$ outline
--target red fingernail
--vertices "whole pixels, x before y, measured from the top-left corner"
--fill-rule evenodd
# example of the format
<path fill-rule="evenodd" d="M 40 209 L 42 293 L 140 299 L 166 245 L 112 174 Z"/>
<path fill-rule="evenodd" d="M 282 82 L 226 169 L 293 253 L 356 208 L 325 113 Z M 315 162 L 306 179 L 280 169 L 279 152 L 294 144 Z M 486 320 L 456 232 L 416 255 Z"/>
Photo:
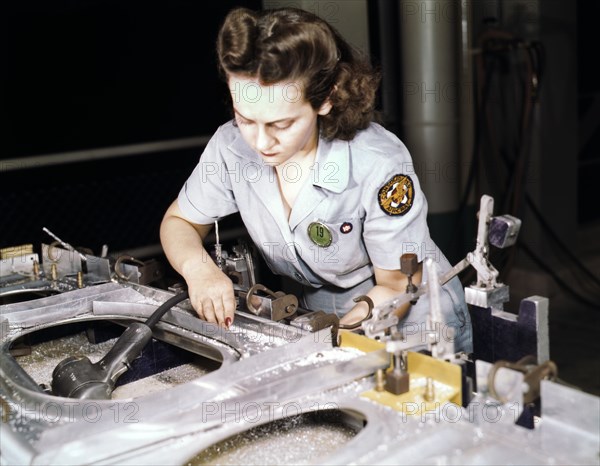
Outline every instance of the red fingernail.
<path fill-rule="evenodd" d="M 232 318 L 230 317 L 226 317 L 225 322 L 226 327 L 229 328 L 232 322 Z"/>

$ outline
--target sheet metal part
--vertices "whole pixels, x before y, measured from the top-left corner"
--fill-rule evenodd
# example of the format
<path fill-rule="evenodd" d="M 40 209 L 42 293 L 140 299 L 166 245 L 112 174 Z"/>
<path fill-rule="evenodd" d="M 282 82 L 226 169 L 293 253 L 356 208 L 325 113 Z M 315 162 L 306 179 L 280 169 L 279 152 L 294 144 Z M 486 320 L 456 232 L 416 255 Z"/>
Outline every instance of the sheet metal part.
<path fill-rule="evenodd" d="M 238 433 L 298 414 L 335 410 L 359 433 L 342 446 L 310 460 L 317 464 L 598 464 L 600 445 L 600 398 L 545 380 L 541 371 L 532 392 L 527 381 L 538 372 L 525 373 L 476 360 L 477 391 L 466 407 L 458 406 L 457 382 L 452 382 L 453 392 L 446 397 L 439 370 L 423 370 L 415 394 L 403 401 L 394 397 L 388 405 L 361 397 L 375 388 L 376 376 L 389 367 L 390 356 L 380 343 L 361 337 L 371 343 L 348 348 L 343 342 L 356 339 L 342 337 L 342 347 L 335 347 L 330 325 L 287 325 L 272 312 L 274 298 L 267 314 L 237 311 L 234 324 L 228 330 L 200 320 L 185 302 L 168 312 L 153 330 L 153 337 L 198 355 L 220 362 L 220 368 L 167 389 L 131 398 L 107 400 L 75 400 L 49 395 L 8 352 L 13 342 L 28 334 L 65 324 L 107 321 L 124 325 L 144 320 L 173 293 L 146 286 L 132 263 L 131 278 L 114 276 L 108 258 L 81 257 L 79 252 L 44 245 L 41 271 L 34 272 L 35 257 L 28 252 L 17 259 L 5 257 L 0 264 L 0 292 L 20 291 L 25 286 L 47 287 L 60 294 L 28 302 L 0 306 L 0 395 L 2 414 L 0 464 L 187 464 L 202 451 Z M 501 310 L 509 289 L 495 282 L 497 272 L 487 260 L 488 242 L 502 248 L 514 243 L 521 222 L 510 217 L 493 217 L 493 199 L 482 197 L 476 250 L 438 280 L 441 285 L 470 265 L 478 270 L 478 283 L 467 290 L 467 299 L 488 309 L 473 309 L 484 318 L 491 317 L 491 358 L 496 360 L 506 346 L 536 356 L 541 364 L 548 359 L 547 300 L 536 296 L 523 301 L 518 319 Z M 398 320 L 392 310 L 428 292 L 427 283 L 373 309 L 373 316 L 361 325 L 367 336 L 385 339 Z M 238 291 L 249 290 L 255 283 L 250 253 L 242 247 L 231 257 L 222 254 L 229 272 L 237 278 Z M 526 429 L 515 424 L 529 396 L 540 390 L 543 410 L 534 429 Z M 395 351 L 405 351 L 424 343 L 420 334 L 395 342 Z M 429 341 L 429 348 L 443 358 L 452 352 L 438 347 L 439 341 Z M 457 367 L 447 362 L 433 360 L 449 367 L 457 381 Z"/>
<path fill-rule="evenodd" d="M 312 460 L 318 464 L 487 464 L 509 463 L 564 464 L 597 464 L 599 448 L 598 438 L 599 412 L 598 398 L 545 380 L 541 382 L 543 409 L 540 424 L 530 431 L 514 424 L 519 410 L 523 374 L 502 368 L 497 371 L 495 390 L 505 395 L 505 404 L 491 398 L 482 387 L 467 407 L 443 403 L 421 411 L 419 415 L 408 415 L 359 396 L 375 387 L 374 373 L 389 366 L 389 356 L 383 348 L 367 352 L 332 346 L 330 328 L 314 333 L 240 312 L 230 330 L 200 321 L 185 304 L 167 313 L 158 325 L 154 336 L 200 354 L 207 353 L 224 361 L 219 369 L 168 390 L 125 400 L 71 400 L 45 394 L 8 353 L 9 345 L 22 335 L 63 323 L 104 319 L 122 323 L 143 320 L 173 293 L 138 285 L 107 283 L 32 301 L 0 307 L 1 342 L 0 391 L 3 414 L 8 422 L 0 424 L 2 464 L 185 464 L 203 450 L 235 434 L 295 414 L 323 410 L 340 410 L 364 427 L 342 447 Z"/>

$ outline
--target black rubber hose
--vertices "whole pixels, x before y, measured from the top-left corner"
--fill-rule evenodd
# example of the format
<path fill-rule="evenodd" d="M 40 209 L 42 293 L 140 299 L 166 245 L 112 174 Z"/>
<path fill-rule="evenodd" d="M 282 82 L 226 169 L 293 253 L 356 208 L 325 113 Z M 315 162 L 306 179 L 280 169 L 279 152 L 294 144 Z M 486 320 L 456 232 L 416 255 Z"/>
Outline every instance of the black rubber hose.
<path fill-rule="evenodd" d="M 189 294 L 187 290 L 183 292 L 179 293 L 169 299 L 157 308 L 145 323 L 148 327 L 153 328 L 156 323 L 161 319 L 164 314 L 174 306 L 179 303 L 189 298 Z"/>
<path fill-rule="evenodd" d="M 189 293 L 185 291 L 170 298 L 155 310 L 145 323 L 137 322 L 131 323 L 102 360 L 93 364 L 87 356 L 76 356 L 67 358 L 60 362 L 53 371 L 52 380 L 52 392 L 56 395 L 66 397 L 84 399 L 110 399 L 118 378 L 129 369 L 130 363 L 138 357 L 152 337 L 152 328 L 168 310 L 185 299 L 189 298 Z"/>

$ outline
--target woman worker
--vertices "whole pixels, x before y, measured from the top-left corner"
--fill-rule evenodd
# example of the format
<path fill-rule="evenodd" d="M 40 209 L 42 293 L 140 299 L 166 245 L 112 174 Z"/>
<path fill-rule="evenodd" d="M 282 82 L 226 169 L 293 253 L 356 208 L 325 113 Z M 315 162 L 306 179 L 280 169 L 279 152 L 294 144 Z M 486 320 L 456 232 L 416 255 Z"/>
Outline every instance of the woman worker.
<path fill-rule="evenodd" d="M 414 171 L 410 153 L 399 139 L 373 121 L 375 96 L 379 80 L 369 63 L 326 22 L 307 11 L 290 8 L 260 11 L 234 9 L 227 15 L 217 37 L 217 51 L 220 70 L 229 87 L 234 119 L 218 128 L 205 149 L 198 164 L 165 215 L 161 227 L 161 242 L 171 265 L 186 279 L 192 304 L 200 318 L 229 327 L 234 318 L 235 301 L 232 281 L 216 267 L 202 244 L 216 220 L 238 211 L 248 232 L 273 273 L 290 277 L 302 286 L 301 304 L 308 309 L 337 313 L 345 325 L 364 319 L 368 311 L 367 302 L 354 303 L 353 298 L 367 294 L 376 305 L 406 290 L 407 278 L 399 271 L 399 258 L 404 252 L 416 253 L 420 262 L 431 256 L 442 273 L 451 265 L 431 239 L 426 221 L 427 202 Z M 471 326 L 461 284 L 456 277 L 443 287 L 442 308 L 445 324 L 455 329 L 455 350 L 472 351 Z M 423 297 L 414 305 L 408 304 L 396 311 L 403 325 L 424 326 L 429 308 L 428 297 Z M 422 265 L 412 279 L 416 284 L 424 279 Z"/>

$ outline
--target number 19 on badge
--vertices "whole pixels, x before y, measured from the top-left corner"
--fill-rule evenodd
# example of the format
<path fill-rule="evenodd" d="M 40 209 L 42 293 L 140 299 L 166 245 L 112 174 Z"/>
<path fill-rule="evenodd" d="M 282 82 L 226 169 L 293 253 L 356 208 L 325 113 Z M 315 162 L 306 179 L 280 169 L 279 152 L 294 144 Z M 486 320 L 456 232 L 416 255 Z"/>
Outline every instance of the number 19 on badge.
<path fill-rule="evenodd" d="M 321 247 L 327 247 L 331 245 L 332 241 L 332 236 L 331 232 L 328 227 L 324 224 L 320 222 L 312 222 L 308 227 L 308 233 L 309 237 L 313 243 Z"/>

